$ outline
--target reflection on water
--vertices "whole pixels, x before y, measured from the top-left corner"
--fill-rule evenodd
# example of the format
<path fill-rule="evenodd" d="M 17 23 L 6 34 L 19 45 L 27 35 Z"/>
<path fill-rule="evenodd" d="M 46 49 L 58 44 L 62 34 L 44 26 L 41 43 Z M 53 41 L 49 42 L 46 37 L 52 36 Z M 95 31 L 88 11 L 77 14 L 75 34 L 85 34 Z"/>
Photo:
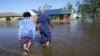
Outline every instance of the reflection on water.
<path fill-rule="evenodd" d="M 90 23 L 93 21 L 89 21 L 81 22 L 81 20 L 77 19 L 79 20 L 74 20 L 72 23 L 68 24 L 55 24 L 55 29 L 52 33 L 53 37 L 52 38 L 53 40 L 51 44 L 51 48 L 45 48 L 39 44 L 39 42 L 37 40 L 41 39 L 39 38 L 41 37 L 36 37 L 36 40 L 32 46 L 29 54 L 27 55 L 32 56 L 100 56 L 100 30 L 100 22 L 98 19 L 95 24 Z M 17 23 L 11 23 L 5 22 L 7 23 L 0 23 L 0 55 L 5 56 L 9 55 L 9 56 L 13 55 L 14 56 L 22 56 L 23 52 L 21 48 L 20 47 L 17 36 Z"/>
<path fill-rule="evenodd" d="M 0 24 L 0 28 L 13 28 L 17 27 L 18 24 L 15 22 L 16 23 L 12 22 L 13 23 L 9 22 L 3 22 L 1 23 Z"/>
<path fill-rule="evenodd" d="M 49 47 L 42 47 L 42 55 L 45 56 L 52 56 L 52 47 L 48 48 Z"/>
<path fill-rule="evenodd" d="M 23 56 L 27 56 L 29 54 L 27 52 L 23 52 Z"/>

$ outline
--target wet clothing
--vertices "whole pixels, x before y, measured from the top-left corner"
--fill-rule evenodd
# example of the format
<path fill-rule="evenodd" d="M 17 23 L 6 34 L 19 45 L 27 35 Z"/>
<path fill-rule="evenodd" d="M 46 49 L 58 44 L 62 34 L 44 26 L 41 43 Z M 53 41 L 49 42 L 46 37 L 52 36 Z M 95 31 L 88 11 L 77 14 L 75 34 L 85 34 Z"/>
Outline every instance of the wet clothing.
<path fill-rule="evenodd" d="M 30 42 L 33 42 L 33 38 L 31 37 L 21 37 L 20 43 L 21 42 L 23 44 Z"/>
<path fill-rule="evenodd" d="M 42 31 L 44 32 L 40 32 L 41 36 L 41 43 L 44 44 L 48 41 L 51 43 L 51 32 L 49 31 Z"/>
<path fill-rule="evenodd" d="M 39 28 L 41 32 L 44 30 L 50 30 L 50 26 L 49 21 L 50 23 L 50 17 L 49 16 L 45 14 L 41 14 L 38 19 L 37 22 L 42 24 L 41 25 Z"/>
<path fill-rule="evenodd" d="M 40 25 L 39 29 L 41 36 L 41 43 L 45 43 L 46 41 L 50 41 L 51 43 L 51 37 L 50 24 L 50 17 L 49 16 L 45 14 L 41 14 L 41 16 L 40 14 L 37 21 L 38 25 L 40 22 L 41 26 Z"/>
<path fill-rule="evenodd" d="M 26 43 L 29 39 L 30 42 L 30 40 L 34 40 L 35 38 L 35 28 L 36 24 L 32 22 L 32 20 L 28 17 L 27 17 L 23 18 L 23 19 L 19 21 L 19 23 L 18 36 L 19 40 L 23 41 L 21 42 L 26 41 Z M 27 41 L 22 39 L 28 39 Z"/>

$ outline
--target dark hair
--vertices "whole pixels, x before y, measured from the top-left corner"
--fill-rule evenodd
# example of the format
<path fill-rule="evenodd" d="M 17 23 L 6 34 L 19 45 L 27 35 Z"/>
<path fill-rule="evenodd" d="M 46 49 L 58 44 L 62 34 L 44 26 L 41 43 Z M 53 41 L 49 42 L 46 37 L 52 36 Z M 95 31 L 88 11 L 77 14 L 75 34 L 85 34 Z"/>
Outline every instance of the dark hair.
<path fill-rule="evenodd" d="M 68 16 L 69 18 L 71 14 L 69 12 Z"/>
<path fill-rule="evenodd" d="M 25 17 L 30 17 L 32 15 L 28 12 L 24 12 L 23 15 Z"/>

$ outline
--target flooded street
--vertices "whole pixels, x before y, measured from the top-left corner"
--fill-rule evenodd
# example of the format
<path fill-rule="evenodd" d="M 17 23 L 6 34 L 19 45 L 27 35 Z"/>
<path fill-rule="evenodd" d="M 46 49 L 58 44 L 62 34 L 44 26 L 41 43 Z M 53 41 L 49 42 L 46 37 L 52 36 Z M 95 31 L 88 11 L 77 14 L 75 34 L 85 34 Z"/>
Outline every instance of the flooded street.
<path fill-rule="evenodd" d="M 52 36 L 53 34 L 51 46 L 50 48 L 43 47 L 39 42 L 40 37 L 38 36 L 37 36 L 35 41 L 34 42 L 34 43 L 31 48 L 29 55 L 30 56 L 100 56 L 100 25 L 99 25 L 100 23 L 93 24 L 89 22 L 74 21 L 73 23 L 69 24 L 55 24 L 55 29 L 56 30 L 52 31 Z M 17 35 L 17 24 L 15 23 L 0 23 L 0 56 L 22 56 L 23 52 L 22 48 L 20 46 Z"/>

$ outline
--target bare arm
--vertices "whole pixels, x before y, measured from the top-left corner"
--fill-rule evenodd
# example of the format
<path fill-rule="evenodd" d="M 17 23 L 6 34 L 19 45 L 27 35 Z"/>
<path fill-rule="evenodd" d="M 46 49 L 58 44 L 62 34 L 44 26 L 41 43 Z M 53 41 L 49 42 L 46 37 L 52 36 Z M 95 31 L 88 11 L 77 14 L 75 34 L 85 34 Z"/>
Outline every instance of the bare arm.
<path fill-rule="evenodd" d="M 53 30 L 54 30 L 54 26 L 52 22 L 52 20 L 50 20 L 49 23 Z"/>
<path fill-rule="evenodd" d="M 37 15 L 33 15 L 32 17 L 32 21 L 36 23 L 36 22 L 38 18 L 38 16 Z"/>

